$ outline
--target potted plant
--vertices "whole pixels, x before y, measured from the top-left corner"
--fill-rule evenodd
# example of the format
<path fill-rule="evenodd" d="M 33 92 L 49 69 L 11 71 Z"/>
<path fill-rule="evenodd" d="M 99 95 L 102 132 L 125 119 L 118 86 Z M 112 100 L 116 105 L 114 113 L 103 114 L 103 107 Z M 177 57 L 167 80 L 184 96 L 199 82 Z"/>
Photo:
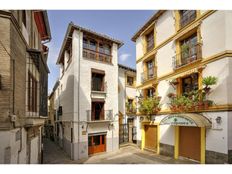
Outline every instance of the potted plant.
<path fill-rule="evenodd" d="M 216 77 L 212 76 L 208 76 L 204 78 L 203 79 L 202 84 L 203 82 L 204 88 L 203 89 L 206 94 L 210 94 L 209 93 L 211 89 L 210 85 L 211 86 L 216 84 L 218 79 Z"/>
<path fill-rule="evenodd" d="M 147 97 L 149 98 L 144 98 L 139 100 L 139 112 L 143 114 L 145 114 L 151 118 L 151 115 L 154 114 L 155 114 L 160 111 L 161 107 L 160 103 L 161 97 Z"/>

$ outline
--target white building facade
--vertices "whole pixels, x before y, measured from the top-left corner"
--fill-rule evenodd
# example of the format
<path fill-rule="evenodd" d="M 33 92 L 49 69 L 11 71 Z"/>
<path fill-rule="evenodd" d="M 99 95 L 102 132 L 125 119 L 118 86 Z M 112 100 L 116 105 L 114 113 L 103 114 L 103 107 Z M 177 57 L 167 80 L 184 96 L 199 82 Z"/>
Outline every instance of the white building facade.
<path fill-rule="evenodd" d="M 160 10 L 134 35 L 132 39 L 136 44 L 136 62 L 138 95 L 145 97 L 152 91 L 153 96 L 161 96 L 161 111 L 155 114 L 150 121 L 142 121 L 142 148 L 154 149 L 158 154 L 162 154 L 172 156 L 177 159 L 182 157 L 194 160 L 203 163 L 231 163 L 232 149 L 232 135 L 231 131 L 232 123 L 232 98 L 230 94 L 230 87 L 232 83 L 231 73 L 232 61 L 231 62 L 232 48 L 231 32 L 232 26 L 231 20 L 232 16 L 232 11 L 187 11 L 183 10 L 177 11 L 164 11 Z M 170 109 L 170 100 L 168 96 L 171 92 L 175 95 L 183 95 L 186 89 L 191 89 L 202 90 L 204 87 L 202 82 L 204 78 L 210 76 L 217 77 L 217 83 L 213 85 L 207 99 L 213 101 L 213 105 L 206 108 L 196 109 L 180 112 L 176 112 Z M 183 45 L 188 45 L 188 51 L 185 55 Z M 149 142 L 148 137 L 154 136 L 153 142 Z M 190 123 L 193 120 L 194 124 Z M 187 126 L 182 124 L 189 124 Z"/>
<path fill-rule="evenodd" d="M 136 114 L 137 110 L 136 101 L 137 103 L 136 90 L 136 70 L 132 68 L 119 64 L 119 70 L 118 81 L 119 85 L 118 94 L 119 100 L 118 98 L 119 108 L 119 127 L 120 144 L 125 143 L 133 143 L 137 144 L 137 134 L 139 133 L 140 129 L 138 129 L 139 125 L 139 119 Z"/>
<path fill-rule="evenodd" d="M 90 155 L 101 152 L 109 152 L 119 149 L 118 118 L 118 49 L 123 43 L 104 35 L 97 33 L 70 23 L 67 30 L 57 63 L 60 65 L 60 76 L 59 85 L 56 90 L 58 94 L 56 101 L 57 109 L 58 110 L 57 115 L 58 130 L 57 134 L 59 138 L 59 143 L 70 156 L 72 159 L 76 160 L 86 158 Z"/>

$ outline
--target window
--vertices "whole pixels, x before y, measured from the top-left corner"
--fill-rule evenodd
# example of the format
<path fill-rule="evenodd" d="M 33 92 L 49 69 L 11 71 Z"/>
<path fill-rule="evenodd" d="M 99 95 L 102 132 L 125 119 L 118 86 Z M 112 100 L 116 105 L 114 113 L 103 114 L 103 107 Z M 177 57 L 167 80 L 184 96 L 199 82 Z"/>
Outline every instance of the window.
<path fill-rule="evenodd" d="M 96 42 L 93 40 L 91 40 L 89 45 L 89 49 L 96 51 Z"/>
<path fill-rule="evenodd" d="M 154 30 L 153 30 L 148 34 L 146 35 L 147 47 L 147 52 L 153 49 L 154 47 Z"/>
<path fill-rule="evenodd" d="M 103 91 L 105 90 L 104 85 L 104 78 L 105 74 L 101 73 L 92 72 L 92 91 Z"/>
<path fill-rule="evenodd" d="M 92 110 L 91 119 L 92 121 L 99 120 L 104 120 L 104 102 L 92 102 Z"/>
<path fill-rule="evenodd" d="M 147 71 L 148 69 L 147 73 L 148 79 L 153 78 L 154 74 L 154 62 L 155 61 L 151 60 L 146 63 L 147 65 Z"/>
<path fill-rule="evenodd" d="M 132 108 L 133 104 L 133 99 L 128 99 L 128 103 Z"/>
<path fill-rule="evenodd" d="M 83 48 L 88 48 L 88 40 L 85 38 L 83 38 Z"/>
<path fill-rule="evenodd" d="M 182 78 L 182 93 L 185 94 L 190 92 L 194 90 L 198 90 L 198 74 L 196 73 L 193 74 L 184 78 Z"/>
<path fill-rule="evenodd" d="M 193 61 L 197 59 L 197 35 L 196 33 L 187 38 L 181 41 L 180 40 L 181 54 L 181 60 L 182 64 L 186 64 Z"/>
<path fill-rule="evenodd" d="M 155 92 L 154 88 L 150 88 L 146 89 L 146 96 L 149 97 L 154 97 L 154 92 Z"/>
<path fill-rule="evenodd" d="M 28 111 L 35 112 L 37 112 L 37 82 L 35 78 L 34 78 L 30 72 L 28 72 Z"/>
<path fill-rule="evenodd" d="M 181 10 L 179 11 L 180 15 L 180 27 L 184 27 L 185 26 L 194 20 L 195 20 L 196 16 L 196 10 Z"/>
<path fill-rule="evenodd" d="M 25 27 L 26 27 L 26 10 L 22 10 L 22 21 Z"/>
<path fill-rule="evenodd" d="M 128 76 L 127 77 L 127 85 L 132 86 L 134 85 L 134 77 Z"/>

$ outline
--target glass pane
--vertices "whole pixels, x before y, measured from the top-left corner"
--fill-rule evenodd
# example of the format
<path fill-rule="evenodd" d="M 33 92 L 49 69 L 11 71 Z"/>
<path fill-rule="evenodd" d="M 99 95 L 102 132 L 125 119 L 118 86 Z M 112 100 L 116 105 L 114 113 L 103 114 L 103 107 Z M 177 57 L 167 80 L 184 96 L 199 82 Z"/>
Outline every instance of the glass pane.
<path fill-rule="evenodd" d="M 94 41 L 90 41 L 90 49 L 92 50 L 96 50 L 96 42 Z"/>
<path fill-rule="evenodd" d="M 93 136 L 93 141 L 95 146 L 98 145 L 100 145 L 100 135 L 96 136 Z"/>
<path fill-rule="evenodd" d="M 100 136 L 102 137 L 102 144 L 105 144 L 105 136 L 104 135 Z"/>
<path fill-rule="evenodd" d="M 92 146 L 92 137 L 90 135 L 88 138 L 88 146 Z"/>

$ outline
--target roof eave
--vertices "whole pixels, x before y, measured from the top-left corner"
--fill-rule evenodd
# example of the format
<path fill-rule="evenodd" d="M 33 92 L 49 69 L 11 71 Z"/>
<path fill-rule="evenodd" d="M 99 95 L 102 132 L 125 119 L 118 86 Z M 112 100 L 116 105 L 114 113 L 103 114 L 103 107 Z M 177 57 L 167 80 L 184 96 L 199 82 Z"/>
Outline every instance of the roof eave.
<path fill-rule="evenodd" d="M 51 38 L 51 33 L 50 26 L 48 21 L 48 17 L 47 12 L 46 10 L 43 10 L 43 15 L 46 28 L 47 34 L 47 39 L 50 41 L 52 37 Z"/>
<path fill-rule="evenodd" d="M 136 42 L 136 40 L 145 29 L 150 26 L 150 23 L 156 19 L 164 12 L 166 11 L 164 10 L 158 10 L 155 14 L 151 16 L 145 24 L 141 27 L 140 28 L 133 36 L 131 39 L 131 41 Z"/>

